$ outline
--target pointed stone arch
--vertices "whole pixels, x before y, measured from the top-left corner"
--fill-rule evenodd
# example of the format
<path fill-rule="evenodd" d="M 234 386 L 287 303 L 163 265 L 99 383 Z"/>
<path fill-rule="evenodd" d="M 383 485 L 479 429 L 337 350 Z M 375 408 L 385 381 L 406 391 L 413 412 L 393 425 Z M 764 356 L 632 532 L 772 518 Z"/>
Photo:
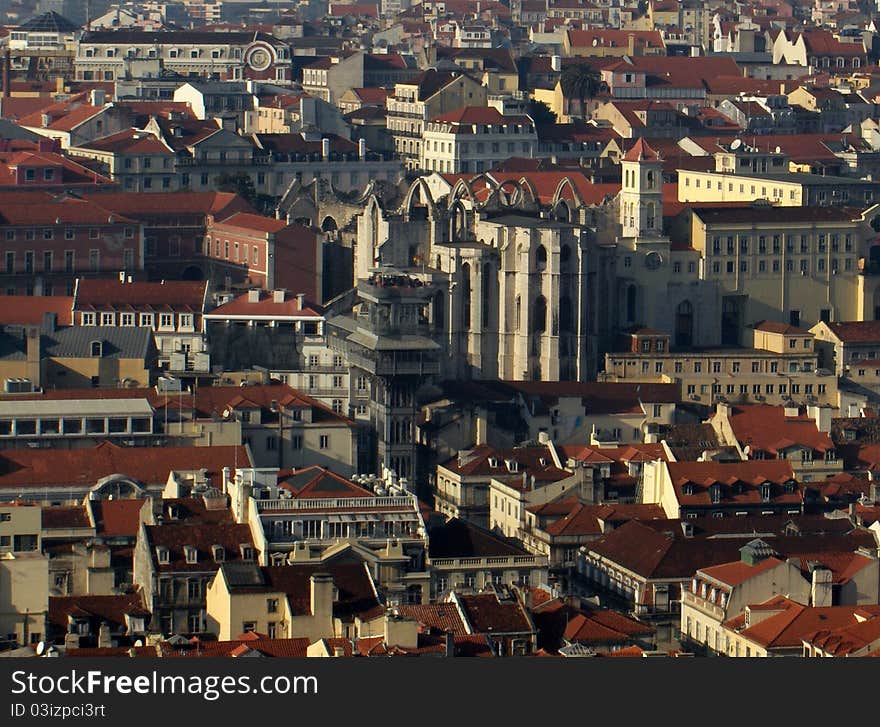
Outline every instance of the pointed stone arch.
<path fill-rule="evenodd" d="M 425 208 L 425 219 L 434 219 L 437 214 L 436 206 L 432 194 L 428 185 L 424 179 L 420 178 L 413 182 L 406 194 L 401 208 L 404 218 L 408 221 L 421 218 L 421 212 L 415 212 L 418 208 Z M 417 201 L 422 204 L 416 204 Z"/>
<path fill-rule="evenodd" d="M 583 206 L 584 203 L 570 177 L 566 176 L 560 180 L 554 193 L 552 200 L 552 204 L 554 205 L 561 200 L 574 204 L 575 208 Z"/>

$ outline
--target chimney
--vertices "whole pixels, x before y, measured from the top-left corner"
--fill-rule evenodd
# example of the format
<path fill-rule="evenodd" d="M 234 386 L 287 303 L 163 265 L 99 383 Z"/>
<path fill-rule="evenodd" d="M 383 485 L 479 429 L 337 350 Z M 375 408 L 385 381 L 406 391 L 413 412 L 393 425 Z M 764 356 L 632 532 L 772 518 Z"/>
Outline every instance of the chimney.
<path fill-rule="evenodd" d="M 258 303 L 260 300 L 260 296 L 261 290 L 256 288 L 248 290 L 248 303 Z"/>
<path fill-rule="evenodd" d="M 562 68 L 561 57 L 560 55 L 551 55 L 551 69 L 556 72 L 561 72 Z"/>
<path fill-rule="evenodd" d="M 824 406 L 810 406 L 807 408 L 808 416 L 814 420 L 819 431 L 825 433 L 830 433 L 832 416 L 830 407 Z"/>
<path fill-rule="evenodd" d="M 833 575 L 831 570 L 817 564 L 812 570 L 811 603 L 813 607 L 821 607 L 832 606 L 832 585 Z"/>
<path fill-rule="evenodd" d="M 106 99 L 106 92 L 102 89 L 96 88 L 91 90 L 90 95 L 90 101 L 91 105 L 96 106 L 104 106 Z"/>
<path fill-rule="evenodd" d="M 98 639 L 98 648 L 108 648 L 112 646 L 109 626 L 106 622 L 102 622 L 99 628 Z"/>
<path fill-rule="evenodd" d="M 366 144 L 366 140 L 362 138 L 358 142 L 358 156 L 361 161 L 366 160 L 366 153 L 367 149 Z"/>
<path fill-rule="evenodd" d="M 274 303 L 281 303 L 285 302 L 286 298 L 286 290 L 282 289 L 278 289 L 273 291 L 273 299 Z"/>
<path fill-rule="evenodd" d="M 454 657 L 455 655 L 454 634 L 451 632 L 446 632 L 445 637 L 445 657 Z"/>
<path fill-rule="evenodd" d="M 300 310 L 304 309 L 305 303 L 305 297 L 303 293 L 299 293 L 296 295 L 297 305 Z"/>
<path fill-rule="evenodd" d="M 333 597 L 334 585 L 332 575 L 325 573 L 314 573 L 310 579 L 311 586 L 310 593 L 310 612 L 313 617 L 332 619 Z"/>
<path fill-rule="evenodd" d="M 328 160 L 330 156 L 330 140 L 327 138 L 322 138 L 322 159 Z"/>
<path fill-rule="evenodd" d="M 34 389 L 38 389 L 41 385 L 41 332 L 39 328 L 35 327 L 28 327 L 26 334 L 26 364 L 27 376 L 31 381 Z"/>
<path fill-rule="evenodd" d="M 8 49 L 4 52 L 3 73 L 2 81 L 3 89 L 3 96 L 7 98 L 11 96 L 10 76 L 11 54 L 10 50 Z"/>
<path fill-rule="evenodd" d="M 56 94 L 64 94 L 64 78 L 60 76 L 56 78 Z"/>
<path fill-rule="evenodd" d="M 635 36 L 631 32 L 628 36 L 628 47 L 627 54 L 631 59 L 635 54 Z"/>

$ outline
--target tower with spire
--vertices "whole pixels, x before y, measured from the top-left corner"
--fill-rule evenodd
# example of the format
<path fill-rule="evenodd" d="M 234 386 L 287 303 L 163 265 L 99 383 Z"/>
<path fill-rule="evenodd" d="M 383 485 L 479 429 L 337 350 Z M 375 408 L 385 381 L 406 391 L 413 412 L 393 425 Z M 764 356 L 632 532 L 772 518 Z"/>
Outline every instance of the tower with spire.
<path fill-rule="evenodd" d="M 662 157 L 640 138 L 633 147 L 626 153 L 621 162 L 622 172 L 622 186 L 619 200 L 620 204 L 619 216 L 621 227 L 621 236 L 625 238 L 656 238 L 663 235 L 662 183 Z"/>

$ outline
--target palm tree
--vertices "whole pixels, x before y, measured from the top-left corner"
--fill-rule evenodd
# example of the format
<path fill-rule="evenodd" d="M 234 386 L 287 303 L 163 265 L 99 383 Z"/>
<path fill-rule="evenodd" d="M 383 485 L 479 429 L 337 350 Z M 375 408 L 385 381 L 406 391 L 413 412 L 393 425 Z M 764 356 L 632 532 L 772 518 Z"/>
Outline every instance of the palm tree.
<path fill-rule="evenodd" d="M 585 99 L 595 97 L 603 87 L 603 83 L 600 73 L 588 63 L 584 61 L 567 65 L 563 70 L 560 77 L 561 88 L 565 98 L 577 98 L 580 103 L 580 111 L 583 116 Z"/>

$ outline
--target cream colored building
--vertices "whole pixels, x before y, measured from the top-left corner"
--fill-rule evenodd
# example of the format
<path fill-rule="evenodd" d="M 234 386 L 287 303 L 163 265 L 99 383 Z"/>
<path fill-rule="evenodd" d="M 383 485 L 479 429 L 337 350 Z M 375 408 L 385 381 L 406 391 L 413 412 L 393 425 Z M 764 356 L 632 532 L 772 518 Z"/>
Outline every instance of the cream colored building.
<path fill-rule="evenodd" d="M 468 106 L 428 120 L 422 133 L 420 166 L 423 170 L 450 173 L 480 173 L 512 157 L 533 158 L 537 143 L 537 136 L 533 120 L 527 116 L 505 116 L 492 107 Z"/>
<path fill-rule="evenodd" d="M 325 638 L 348 638 L 373 636 L 383 634 L 385 610 L 376 598 L 373 581 L 368 569 L 361 566 L 279 566 L 265 567 L 227 564 L 220 567 L 207 592 L 207 627 L 220 640 L 229 640 L 249 631 L 268 634 L 270 638 L 307 638 L 312 642 Z M 337 613 L 336 607 L 341 601 L 346 603 Z M 344 580 L 345 593 L 340 596 Z"/>
<path fill-rule="evenodd" d="M 546 475 L 541 479 L 526 474 L 518 477 L 500 477 L 491 479 L 489 498 L 490 503 L 489 516 L 490 527 L 508 537 L 513 538 L 519 537 L 526 523 L 526 507 L 543 504 L 551 500 L 562 497 L 583 496 L 581 469 L 571 473 L 563 470 L 554 475 Z"/>
<path fill-rule="evenodd" d="M 49 594 L 48 558 L 41 553 L 41 506 L 27 503 L 9 502 L 0 505 L 0 639 L 23 645 L 38 642 L 44 638 Z"/>
<path fill-rule="evenodd" d="M 682 400 L 709 404 L 721 400 L 744 403 L 757 402 L 782 405 L 792 400 L 805 402 L 808 396 L 815 397 L 815 402 L 838 406 L 838 383 L 833 372 L 819 368 L 817 355 L 813 349 L 813 337 L 807 331 L 766 320 L 747 332 L 753 334 L 754 348 L 728 348 L 670 351 L 670 336 L 661 332 L 643 328 L 631 334 L 633 350 L 605 354 L 604 381 L 670 382 L 680 384 Z"/>
<path fill-rule="evenodd" d="M 466 106 L 485 106 L 487 99 L 487 89 L 469 75 L 463 74 L 443 73 L 430 69 L 409 82 L 395 84 L 394 94 L 388 97 L 386 104 L 387 112 L 387 128 L 394 140 L 395 151 L 405 162 L 408 169 L 419 168 L 422 151 L 422 133 L 427 120 Z"/>
<path fill-rule="evenodd" d="M 773 596 L 782 594 L 800 603 L 807 604 L 811 601 L 811 586 L 794 563 L 779 559 L 765 542 L 758 540 L 749 543 L 741 549 L 743 560 L 698 570 L 688 589 L 682 589 L 681 614 L 681 633 L 683 638 L 716 654 L 728 655 L 730 651 L 729 638 L 725 633 L 724 624 L 733 617 L 742 613 L 749 604 L 763 601 Z M 818 569 L 814 573 L 814 591 L 819 594 L 826 590 L 830 600 L 830 581 L 822 579 L 831 575 L 830 571 Z"/>

